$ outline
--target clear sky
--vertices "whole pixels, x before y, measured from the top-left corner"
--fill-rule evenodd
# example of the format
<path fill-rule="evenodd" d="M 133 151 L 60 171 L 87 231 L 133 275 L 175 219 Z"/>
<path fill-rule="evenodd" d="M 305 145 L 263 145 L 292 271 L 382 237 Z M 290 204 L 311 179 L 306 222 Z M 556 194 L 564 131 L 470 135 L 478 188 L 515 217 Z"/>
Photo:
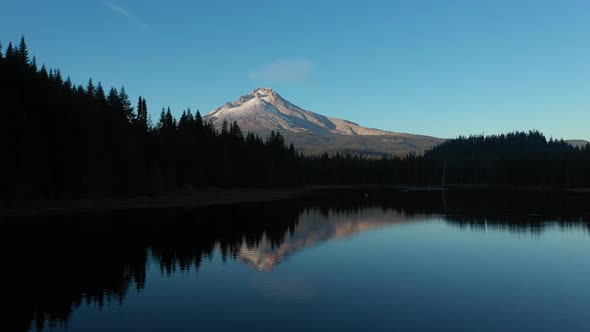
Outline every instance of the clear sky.
<path fill-rule="evenodd" d="M 134 100 L 140 95 L 146 97 L 153 119 L 168 104 L 176 115 L 188 107 L 205 113 L 258 87 L 272 87 L 285 98 L 308 110 L 387 130 L 426 134 L 440 137 L 537 129 L 552 137 L 590 139 L 590 1 L 584 0 L 394 1 L 322 1 L 318 0 L 278 1 L 84 0 L 20 1 L 0 0 L 0 39 L 4 45 L 25 35 L 31 52 L 40 63 L 59 68 L 76 82 L 85 84 L 90 76 L 107 87 L 124 85 Z"/>

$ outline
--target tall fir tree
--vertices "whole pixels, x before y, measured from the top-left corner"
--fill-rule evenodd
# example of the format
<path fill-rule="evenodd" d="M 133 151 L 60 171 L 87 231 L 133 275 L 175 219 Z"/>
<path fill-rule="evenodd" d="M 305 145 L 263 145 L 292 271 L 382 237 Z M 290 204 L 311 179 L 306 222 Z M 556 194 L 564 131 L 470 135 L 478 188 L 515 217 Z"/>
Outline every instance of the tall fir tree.
<path fill-rule="evenodd" d="M 145 97 L 144 99 L 143 97 L 142 102 L 142 106 L 143 116 L 145 120 L 146 128 L 149 126 L 149 116 L 147 104 Z"/>
<path fill-rule="evenodd" d="M 229 125 L 227 120 L 225 118 L 222 123 L 221 130 L 221 135 L 222 137 L 226 137 L 229 136 Z"/>
<path fill-rule="evenodd" d="M 122 106 L 120 101 L 119 94 L 116 88 L 112 87 L 109 92 L 107 99 L 107 103 L 109 110 L 112 114 L 115 114 L 122 113 Z"/>
<path fill-rule="evenodd" d="M 98 84 L 96 88 L 95 98 L 101 111 L 105 111 L 105 107 L 107 103 L 105 93 L 100 81 Z M 56 73 L 56 76 L 60 74 Z M 61 76 L 59 76 L 59 77 L 61 81 Z"/>
<path fill-rule="evenodd" d="M 21 36 L 20 42 L 18 50 L 18 55 L 20 59 L 21 63 L 21 65 L 25 66 L 25 67 L 29 65 L 29 61 L 30 61 L 28 48 L 26 44 L 24 36 Z"/>
<path fill-rule="evenodd" d="M 203 120 L 199 110 L 197 110 L 195 118 L 195 124 L 197 135 L 202 135 L 204 131 L 203 124 Z"/>
<path fill-rule="evenodd" d="M 15 60 L 15 51 L 11 42 L 10 41 L 7 47 L 5 58 L 8 63 Z"/>
<path fill-rule="evenodd" d="M 95 86 L 94 86 L 92 78 L 90 78 L 87 85 L 86 92 L 89 97 L 94 99 L 95 97 L 96 89 L 95 91 Z"/>
<path fill-rule="evenodd" d="M 148 129 L 148 122 L 147 105 L 145 99 L 140 96 L 138 99 L 137 110 L 137 117 L 136 121 L 137 125 L 140 129 L 144 131 Z"/>
<path fill-rule="evenodd" d="M 54 73 L 54 82 L 55 82 L 57 86 L 61 87 L 64 83 L 61 73 L 61 72 L 58 68 Z M 104 95 L 104 90 L 103 92 L 103 97 Z M 35 66 L 36 68 L 36 65 Z"/>
<path fill-rule="evenodd" d="M 134 118 L 133 109 L 130 99 L 124 87 L 125 86 L 122 86 L 120 91 L 119 92 L 119 99 L 121 107 L 122 114 L 129 122 L 133 122 Z"/>

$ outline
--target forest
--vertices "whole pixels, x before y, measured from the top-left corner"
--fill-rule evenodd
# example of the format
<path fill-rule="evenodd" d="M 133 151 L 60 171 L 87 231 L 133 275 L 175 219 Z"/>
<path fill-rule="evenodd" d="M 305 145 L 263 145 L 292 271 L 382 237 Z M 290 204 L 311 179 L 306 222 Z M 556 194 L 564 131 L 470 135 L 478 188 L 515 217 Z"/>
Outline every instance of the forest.
<path fill-rule="evenodd" d="M 0 43 L 0 95 L 2 122 L 0 133 L 0 202 L 5 203 L 35 199 L 67 199 L 93 197 L 149 195 L 211 187 L 294 187 L 315 184 L 366 184 L 439 186 L 465 184 L 525 186 L 565 188 L 590 188 L 590 145 L 580 148 L 561 140 L 546 139 L 539 131 L 517 132 L 502 135 L 461 137 L 449 140 L 422 154 L 376 158 L 342 154 L 308 156 L 298 152 L 292 144 L 287 145 L 280 132 L 272 132 L 267 138 L 242 132 L 237 123 L 224 123 L 219 131 L 210 123 L 204 122 L 199 112 L 194 113 L 188 108 L 177 120 L 169 109 L 163 109 L 154 124 L 150 118 L 146 98 L 140 97 L 133 103 L 123 87 L 107 89 L 90 79 L 85 86 L 73 83 L 68 76 L 65 80 L 60 71 L 37 65 L 35 58 L 30 56 L 23 37 L 18 45 L 8 44 L 5 52 Z"/>

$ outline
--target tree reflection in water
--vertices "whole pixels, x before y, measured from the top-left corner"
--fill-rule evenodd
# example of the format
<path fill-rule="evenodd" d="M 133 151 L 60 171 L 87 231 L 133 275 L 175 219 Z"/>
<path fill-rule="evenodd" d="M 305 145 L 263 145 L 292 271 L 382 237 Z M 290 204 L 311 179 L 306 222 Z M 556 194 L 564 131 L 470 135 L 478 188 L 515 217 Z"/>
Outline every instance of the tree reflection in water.
<path fill-rule="evenodd" d="M 252 204 L 240 204 L 192 209 L 161 209 L 29 218 L 6 218 L 0 221 L 0 241 L 2 260 L 5 267 L 0 282 L 7 318 L 3 320 L 3 328 L 12 331 L 66 324 L 74 311 L 83 303 L 94 303 L 101 307 L 106 303 L 122 303 L 130 291 L 141 291 L 146 285 L 146 269 L 150 256 L 158 262 L 163 273 L 168 275 L 200 267 L 202 260 L 212 256 L 217 249 L 224 259 L 238 259 L 260 270 L 271 270 L 290 255 L 323 241 L 344 238 L 363 231 L 396 224 L 423 220 L 438 214 L 444 221 L 462 229 L 520 232 L 539 234 L 548 226 L 589 228 L 588 195 L 573 194 L 508 192 L 373 191 L 367 194 L 359 191 L 333 191 L 304 199 Z"/>

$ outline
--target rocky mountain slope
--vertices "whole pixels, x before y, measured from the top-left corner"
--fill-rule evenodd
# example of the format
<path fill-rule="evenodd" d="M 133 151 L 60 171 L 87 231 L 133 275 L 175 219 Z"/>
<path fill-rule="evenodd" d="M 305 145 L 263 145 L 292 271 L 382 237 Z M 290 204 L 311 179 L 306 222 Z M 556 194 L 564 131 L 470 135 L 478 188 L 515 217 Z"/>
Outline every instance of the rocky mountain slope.
<path fill-rule="evenodd" d="M 212 121 L 218 129 L 224 120 L 231 123 L 235 120 L 243 131 L 265 135 L 274 130 L 282 133 L 288 142 L 293 142 L 297 149 L 305 153 L 340 152 L 374 155 L 402 155 L 412 152 L 421 152 L 439 143 L 442 139 L 426 136 L 393 132 L 364 127 L 356 123 L 337 118 L 329 117 L 303 109 L 286 100 L 273 90 L 269 88 L 259 88 L 233 102 L 228 102 L 205 116 L 205 121 Z"/>
<path fill-rule="evenodd" d="M 585 145 L 590 144 L 590 142 L 585 140 L 567 140 L 567 142 L 574 146 L 582 148 L 581 147 L 587 146 Z"/>

